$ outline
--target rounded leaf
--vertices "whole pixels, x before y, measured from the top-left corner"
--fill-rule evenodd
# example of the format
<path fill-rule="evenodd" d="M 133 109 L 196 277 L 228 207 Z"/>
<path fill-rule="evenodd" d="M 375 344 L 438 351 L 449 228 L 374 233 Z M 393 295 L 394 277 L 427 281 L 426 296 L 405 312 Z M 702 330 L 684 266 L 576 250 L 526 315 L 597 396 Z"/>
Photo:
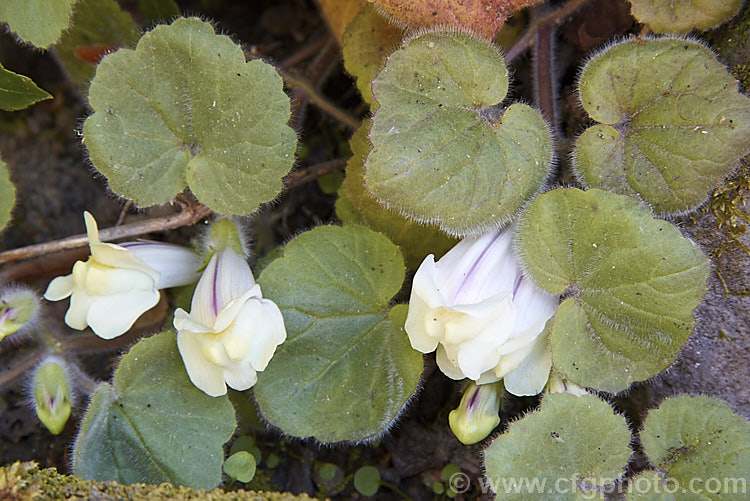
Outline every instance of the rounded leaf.
<path fill-rule="evenodd" d="M 226 36 L 216 35 L 211 25 L 196 18 L 181 18 L 168 25 L 161 25 L 141 38 L 135 50 L 122 49 L 102 59 L 89 90 L 89 100 L 94 112 L 84 123 L 84 139 L 94 166 L 106 177 L 113 191 L 143 206 L 165 203 L 188 186 L 202 203 L 221 214 L 248 214 L 277 196 L 282 188 L 281 178 L 292 168 L 297 135 L 286 124 L 290 116 L 289 99 L 283 91 L 281 78 L 273 67 L 259 60 L 245 61 L 243 50 Z"/>
<path fill-rule="evenodd" d="M 256 470 L 256 458 L 250 453 L 246 451 L 239 451 L 228 457 L 223 466 L 223 470 L 230 478 L 235 479 L 243 483 L 248 483 L 254 478 Z"/>
<path fill-rule="evenodd" d="M 231 438 L 236 426 L 234 410 L 227 397 L 210 397 L 194 386 L 188 378 L 176 344 L 176 335 L 172 332 L 164 332 L 138 342 L 123 358 L 115 372 L 113 385 L 101 383 L 93 395 L 73 452 L 73 466 L 75 474 L 87 480 L 115 480 L 124 484 L 140 482 L 154 484 L 165 482 L 208 490 L 219 484 L 224 456 L 222 445 Z"/>
<path fill-rule="evenodd" d="M 679 489 L 679 486 L 675 486 L 674 483 L 662 477 L 658 472 L 647 470 L 630 479 L 625 497 L 625 501 L 677 501 L 675 494 Z"/>
<path fill-rule="evenodd" d="M 10 221 L 11 217 L 11 212 L 15 204 L 15 188 L 10 179 L 7 165 L 0 158 L 0 230 L 1 232 Z"/>
<path fill-rule="evenodd" d="M 660 0 L 630 0 L 632 14 L 640 23 L 647 24 L 654 33 L 673 33 L 677 34 L 686 33 L 694 29 L 707 30 L 718 26 L 736 15 L 743 4 L 743 0 L 671 0 L 667 2 Z"/>
<path fill-rule="evenodd" d="M 70 15 L 77 0 L 1 0 L 0 5 L 0 22 L 6 22 L 11 30 L 23 41 L 40 48 L 46 48 L 53 44 L 60 38 L 62 31 L 68 27 Z"/>
<path fill-rule="evenodd" d="M 361 494 L 365 496 L 373 496 L 378 490 L 380 485 L 381 479 L 380 473 L 378 469 L 372 466 L 365 466 L 360 468 L 355 472 L 353 481 L 355 489 Z"/>
<path fill-rule="evenodd" d="M 694 209 L 706 199 L 709 191 L 717 186 L 735 167 L 739 159 L 750 152 L 750 98 L 739 93 L 737 82 L 709 49 L 695 41 L 675 38 L 627 41 L 610 47 L 589 60 L 582 72 L 579 82 L 579 91 L 584 108 L 593 119 L 601 123 L 586 130 L 578 139 L 574 153 L 574 168 L 583 185 L 614 191 L 641 199 L 663 214 Z"/>
<path fill-rule="evenodd" d="M 371 120 L 365 120 L 349 142 L 353 155 L 349 160 L 346 170 L 346 176 L 340 190 L 336 206 L 337 216 L 346 224 L 356 223 L 365 225 L 388 236 L 393 242 L 400 246 L 409 269 L 416 269 L 428 254 L 434 254 L 437 259 L 459 242 L 458 240 L 447 235 L 434 226 L 422 224 L 410 220 L 394 210 L 383 207 L 367 190 L 364 184 L 364 162 L 372 147 L 368 137 L 371 125 Z"/>
<path fill-rule="evenodd" d="M 508 222 L 520 207 L 540 190 L 551 168 L 552 144 L 550 132 L 540 113 L 525 104 L 516 103 L 507 108 L 499 107 L 508 92 L 508 73 L 502 57 L 494 46 L 465 33 L 432 32 L 406 41 L 403 48 L 393 53 L 373 84 L 374 97 L 380 106 L 374 116 L 370 136 L 373 148 L 367 159 L 365 178 L 368 190 L 387 206 L 399 210 L 412 219 L 423 222 L 434 222 L 447 232 L 456 235 L 479 234 Z"/>
<path fill-rule="evenodd" d="M 640 436 L 646 454 L 653 464 L 679 487 L 679 500 L 729 500 L 742 498 L 750 479 L 750 424 L 744 418 L 733 413 L 730 407 L 724 403 L 708 397 L 679 396 L 665 400 L 658 409 L 650 411 L 646 418 Z"/>
<path fill-rule="evenodd" d="M 709 262 L 698 247 L 682 236 L 676 227 L 665 221 L 654 219 L 647 209 L 629 197 L 594 189 L 585 192 L 574 188 L 560 188 L 538 196 L 521 216 L 516 244 L 524 267 L 536 284 L 549 293 L 568 295 L 553 318 L 551 340 L 554 368 L 568 379 L 580 385 L 610 392 L 624 391 L 632 382 L 648 379 L 672 364 L 694 327 L 693 309 L 699 305 L 705 293 L 709 270 Z"/>
<path fill-rule="evenodd" d="M 402 286 L 405 270 L 400 250 L 384 236 L 357 224 L 343 227 L 323 226 L 301 234 L 288 244 L 283 255 L 269 264 L 258 278 L 264 296 L 276 302 L 283 314 L 288 336 L 287 341 L 280 346 L 265 371 L 259 374 L 254 393 L 263 417 L 285 433 L 300 437 L 313 437 L 322 442 L 359 441 L 375 438 L 388 428 L 416 389 L 423 366 L 421 354 L 412 349 L 403 328 L 407 309 L 405 305 L 396 306 L 389 312 L 388 303 Z"/>
<path fill-rule="evenodd" d="M 487 487 L 498 494 L 498 499 L 548 499 L 560 500 L 591 499 L 597 490 L 607 490 L 623 473 L 631 454 L 629 447 L 631 436 L 624 418 L 614 413 L 610 406 L 592 395 L 576 396 L 565 394 L 547 394 L 542 401 L 540 410 L 510 424 L 507 432 L 494 440 L 484 453 L 484 463 Z"/>

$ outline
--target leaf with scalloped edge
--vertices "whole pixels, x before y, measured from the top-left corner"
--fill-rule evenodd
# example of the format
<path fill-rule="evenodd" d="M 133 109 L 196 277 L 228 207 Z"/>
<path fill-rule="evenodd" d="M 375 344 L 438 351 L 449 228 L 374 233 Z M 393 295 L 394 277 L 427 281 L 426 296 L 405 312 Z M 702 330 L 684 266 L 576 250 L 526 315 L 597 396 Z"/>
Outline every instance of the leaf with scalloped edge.
<path fill-rule="evenodd" d="M 630 0 L 632 15 L 641 23 L 648 24 L 650 29 L 656 33 L 665 33 L 684 34 L 694 29 L 705 30 L 717 27 L 735 16 L 743 4 L 743 0 Z"/>
<path fill-rule="evenodd" d="M 365 178 L 368 189 L 383 203 L 418 221 L 435 223 L 447 232 L 456 235 L 478 234 L 507 223 L 524 203 L 540 190 L 550 170 L 553 152 L 550 132 L 540 113 L 527 105 L 518 103 L 505 108 L 498 106 L 506 97 L 508 89 L 507 69 L 501 56 L 491 44 L 465 33 L 432 32 L 406 41 L 403 48 L 393 53 L 373 84 L 373 93 L 380 106 L 374 116 L 370 137 L 373 148 L 367 159 Z"/>
<path fill-rule="evenodd" d="M 676 38 L 629 40 L 613 46 L 592 57 L 584 68 L 579 81 L 579 92 L 584 107 L 591 117 L 600 123 L 589 128 L 578 138 L 573 155 L 575 173 L 584 185 L 609 190 L 639 198 L 661 213 L 671 213 L 694 209 L 706 200 L 708 192 L 720 184 L 736 166 L 739 159 L 750 152 L 750 98 L 739 93 L 737 82 L 709 49 L 695 41 Z"/>
<path fill-rule="evenodd" d="M 353 155 L 348 162 L 344 181 L 339 191 L 339 199 L 336 204 L 336 215 L 346 224 L 362 224 L 382 233 L 389 237 L 391 241 L 400 247 L 409 269 L 415 270 L 428 254 L 434 254 L 437 260 L 459 241 L 441 232 L 437 228 L 411 221 L 397 212 L 383 207 L 364 187 L 364 161 L 372 147 L 367 137 L 371 124 L 371 120 L 365 120 L 349 142 Z"/>
<path fill-rule="evenodd" d="M 598 491 L 610 490 L 614 481 L 622 476 L 631 454 L 629 446 L 631 436 L 624 418 L 614 413 L 611 407 L 593 395 L 576 396 L 567 394 L 546 394 L 542 400 L 540 409 L 510 424 L 507 432 L 496 438 L 484 452 L 485 484 L 502 499 L 534 500 L 541 499 L 567 500 L 588 499 L 604 499 Z"/>
<path fill-rule="evenodd" d="M 135 50 L 122 49 L 105 57 L 101 62 L 89 89 L 89 100 L 94 112 L 84 123 L 83 132 L 92 163 L 107 179 L 111 190 L 143 206 L 167 203 L 187 186 L 203 204 L 222 214 L 249 214 L 278 195 L 282 189 L 282 178 L 292 168 L 297 135 L 287 124 L 290 114 L 289 99 L 283 90 L 281 77 L 273 67 L 260 60 L 246 62 L 243 50 L 226 36 L 216 35 L 211 25 L 196 18 L 181 18 L 168 25 L 160 25 L 140 39 Z"/>
<path fill-rule="evenodd" d="M 640 436 L 644 452 L 669 483 L 683 487 L 679 491 L 679 500 L 730 500 L 742 498 L 746 487 L 750 482 L 750 423 L 744 418 L 734 413 L 727 404 L 706 396 L 679 396 L 666 399 L 657 409 L 650 411 L 646 417 Z"/>
<path fill-rule="evenodd" d="M 526 7 L 540 2 L 540 0 L 387 0 L 369 0 L 375 2 L 377 6 L 398 23 L 413 31 L 448 27 L 460 30 L 467 30 L 487 40 L 492 40 L 502 27 L 506 19 L 513 13 Z"/>
<path fill-rule="evenodd" d="M 210 397 L 194 386 L 189 379 L 177 348 L 175 332 L 166 331 L 139 341 L 122 359 L 114 375 L 113 384 L 101 383 L 93 394 L 73 451 L 73 468 L 76 475 L 87 480 L 114 480 L 124 484 L 140 482 L 154 484 L 165 482 L 203 489 L 211 489 L 220 483 L 224 458 L 223 445 L 230 439 L 236 428 L 236 420 L 234 410 L 227 396 Z"/>
<path fill-rule="evenodd" d="M 381 16 L 373 5 L 368 5 L 361 10 L 344 31 L 342 42 L 342 54 L 346 71 L 356 79 L 357 86 L 364 100 L 369 104 L 373 105 L 372 82 L 385 65 L 386 59 L 401 44 L 403 36 L 402 30 L 391 24 Z"/>
<path fill-rule="evenodd" d="M 6 69 L 0 63 L 0 109 L 8 111 L 14 111 L 26 108 L 37 102 L 48 99 L 52 99 L 51 95 L 36 85 L 29 77 L 15 73 Z"/>
<path fill-rule="evenodd" d="M 349 225 L 344 227 L 321 226 L 298 236 L 287 245 L 283 255 L 269 264 L 258 278 L 264 296 L 276 302 L 283 313 L 288 335 L 286 342 L 280 346 L 266 369 L 259 375 L 254 394 L 264 418 L 287 434 L 302 437 L 313 437 L 321 442 L 362 441 L 376 438 L 388 428 L 416 390 L 423 366 L 422 355 L 411 348 L 403 327 L 407 309 L 406 304 L 389 308 L 389 301 L 401 289 L 405 270 L 400 250 L 384 236 L 362 226 Z"/>
<path fill-rule="evenodd" d="M 9 177 L 9 172 L 6 164 L 0 158 L 0 233 L 11 220 L 11 213 L 15 203 L 15 188 Z"/>
<path fill-rule="evenodd" d="M 567 378 L 580 385 L 610 392 L 624 391 L 632 382 L 649 379 L 672 364 L 694 327 L 693 309 L 699 305 L 705 292 L 709 271 L 709 262 L 697 246 L 682 236 L 677 228 L 666 221 L 655 219 L 649 211 L 632 198 L 594 189 L 585 192 L 575 188 L 560 188 L 538 196 L 520 216 L 517 246 L 523 265 L 535 283 L 548 292 L 567 296 L 553 318 L 551 340 L 554 367 Z"/>
<path fill-rule="evenodd" d="M 95 73 L 95 61 L 81 60 L 82 51 L 93 50 L 97 56 L 102 56 L 117 49 L 117 47 L 131 47 L 135 45 L 140 36 L 139 30 L 129 13 L 122 11 L 115 0 L 78 0 L 71 21 L 70 28 L 62 36 L 54 48 L 59 60 L 74 82 L 86 90 Z"/>
<path fill-rule="evenodd" d="M 63 32 L 69 25 L 69 20 L 76 0 L 1 0 L 0 5 L 0 22 L 7 23 L 11 31 L 15 33 L 22 41 L 40 48 L 47 48 L 58 40 Z"/>

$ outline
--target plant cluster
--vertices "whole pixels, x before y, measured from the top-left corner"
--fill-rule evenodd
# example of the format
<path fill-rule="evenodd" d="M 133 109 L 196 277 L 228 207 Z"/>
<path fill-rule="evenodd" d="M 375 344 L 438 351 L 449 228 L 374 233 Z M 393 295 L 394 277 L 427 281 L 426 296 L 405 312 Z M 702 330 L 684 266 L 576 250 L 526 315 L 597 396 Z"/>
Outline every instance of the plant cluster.
<path fill-rule="evenodd" d="M 528 499 L 520 479 L 542 479 L 545 498 L 563 499 L 653 496 L 694 479 L 735 478 L 746 482 L 750 464 L 750 425 L 723 403 L 703 396 L 674 396 L 647 415 L 642 430 L 632 430 L 606 399 L 669 369 L 695 328 L 694 311 L 705 297 L 710 261 L 669 219 L 709 204 L 714 211 L 729 211 L 732 226 L 748 219 L 735 203 L 718 205 L 728 191 L 747 189 L 738 182 L 723 184 L 750 152 L 750 99 L 707 45 L 683 34 L 716 27 L 738 13 L 742 1 L 716 2 L 704 10 L 687 1 L 631 0 L 633 16 L 653 33 L 614 41 L 586 61 L 576 82 L 581 105 L 592 121 L 568 151 L 559 152 L 552 109 L 513 100 L 507 54 L 497 45 L 506 18 L 533 3 L 528 0 L 319 2 L 342 44 L 345 65 L 372 114 L 357 126 L 335 208 L 340 225 L 324 225 L 302 232 L 249 267 L 246 219 L 281 195 L 300 147 L 281 73 L 270 63 L 246 56 L 241 47 L 203 19 L 180 16 L 173 1 L 152 2 L 173 18 L 142 33 L 114 0 L 4 0 L 0 18 L 22 43 L 53 49 L 71 78 L 80 85 L 92 112 L 82 125 L 83 142 L 92 164 L 114 194 L 142 209 L 178 201 L 192 214 L 182 224 L 209 218 L 208 230 L 189 247 L 142 240 L 110 243 L 115 230 L 99 231 L 93 216 L 84 214 L 90 257 L 47 285 L 46 301 L 70 300 L 64 324 L 108 340 L 123 336 L 170 289 L 180 288 L 177 307 L 162 331 L 140 340 L 120 359 L 110 382 L 93 381 L 48 327 L 43 300 L 31 289 L 12 286 L 0 290 L 0 336 L 40 343 L 45 350 L 32 372 L 34 403 L 39 420 L 53 433 L 61 433 L 82 391 L 89 401 L 73 450 L 73 472 L 82 479 L 172 484 L 211 490 L 227 475 L 231 483 L 252 481 L 260 462 L 255 442 L 223 450 L 237 432 L 236 401 L 254 402 L 264 421 L 284 434 L 328 444 L 373 442 L 389 432 L 419 390 L 425 354 L 434 352 L 438 368 L 449 378 L 466 382 L 462 401 L 448 418 L 454 434 L 465 445 L 482 441 L 497 428 L 504 395 L 541 396 L 540 408 L 512 422 L 506 432 L 485 443 L 482 486 L 503 497 Z M 0 108 L 14 111 L 51 97 L 27 78 L 0 67 Z M 371 465 L 346 476 L 335 464 L 318 465 L 320 481 L 333 487 L 349 481 L 366 497 L 389 485 Z M 0 161 L 0 227 L 10 223 L 15 194 L 7 166 Z M 436 495 L 459 495 L 456 470 L 426 482 Z M 549 15 L 566 16 L 586 2 L 571 0 Z M 628 472 L 634 445 L 645 466 Z M 707 487 L 694 499 L 724 499 Z M 557 168 L 559 156 L 570 156 L 570 173 Z M 81 59 L 87 50 L 96 52 L 96 69 Z"/>

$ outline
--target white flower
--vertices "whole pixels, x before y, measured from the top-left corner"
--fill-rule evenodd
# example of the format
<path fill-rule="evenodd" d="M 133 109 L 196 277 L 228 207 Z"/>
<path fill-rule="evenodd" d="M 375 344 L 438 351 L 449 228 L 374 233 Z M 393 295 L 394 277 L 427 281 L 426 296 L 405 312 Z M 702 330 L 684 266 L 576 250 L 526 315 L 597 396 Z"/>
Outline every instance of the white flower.
<path fill-rule="evenodd" d="M 560 298 L 540 290 L 521 274 L 513 249 L 513 230 L 504 230 L 464 239 L 435 264 L 433 254 L 424 260 L 414 277 L 408 314 L 405 327 L 412 345 L 416 350 L 426 353 L 436 350 L 437 365 L 449 377 L 455 379 L 469 378 L 481 384 L 503 380 L 507 390 L 514 395 L 535 395 L 543 390 L 551 368 L 551 357 L 546 336 L 541 336 L 545 323 L 555 312 Z"/>
<path fill-rule="evenodd" d="M 492 383 L 478 385 L 472 381 L 465 390 L 458 407 L 449 413 L 449 425 L 455 436 L 467 446 L 476 443 L 487 437 L 497 426 L 500 422 L 499 412 L 502 401 L 502 388 L 501 383 Z"/>
<path fill-rule="evenodd" d="M 52 302 L 71 297 L 70 305 L 64 320 L 72 328 L 82 330 L 88 326 L 99 336 L 105 339 L 111 339 L 125 333 L 142 314 L 157 304 L 159 300 L 159 289 L 189 284 L 197 281 L 200 259 L 196 253 L 180 246 L 146 241 L 115 244 L 100 242 L 96 220 L 86 211 L 84 215 L 91 253 L 87 261 L 76 262 L 70 275 L 55 278 L 49 285 L 44 297 Z"/>
<path fill-rule="evenodd" d="M 179 308 L 175 313 L 174 326 L 178 330 L 177 339 L 178 347 L 190 379 L 195 386 L 211 396 L 226 395 L 228 385 L 237 390 L 245 390 L 253 386 L 257 379 L 256 371 L 264 370 L 275 352 L 276 347 L 286 339 L 286 332 L 282 315 L 275 303 L 262 297 L 260 286 L 255 283 L 251 270 L 242 255 L 229 246 L 213 254 L 196 288 L 192 300 L 190 314 Z"/>

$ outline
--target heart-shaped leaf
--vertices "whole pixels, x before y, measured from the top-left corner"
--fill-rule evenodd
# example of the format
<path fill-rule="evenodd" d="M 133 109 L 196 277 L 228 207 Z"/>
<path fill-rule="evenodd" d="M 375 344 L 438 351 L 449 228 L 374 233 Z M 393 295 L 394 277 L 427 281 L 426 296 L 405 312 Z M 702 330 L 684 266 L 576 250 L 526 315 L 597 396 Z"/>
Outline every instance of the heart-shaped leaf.
<path fill-rule="evenodd" d="M 6 69 L 0 64 L 0 109 L 8 111 L 13 111 L 23 109 L 37 102 L 53 98 L 50 94 L 40 88 L 29 78 L 23 75 L 17 74 Z"/>
<path fill-rule="evenodd" d="M 29 43 L 40 48 L 46 48 L 53 44 L 60 38 L 62 31 L 68 27 L 71 14 L 76 0 L 1 0 L 0 5 L 0 22 L 6 22 L 11 30 L 24 42 Z"/>
<path fill-rule="evenodd" d="M 168 202 L 188 185 L 202 203 L 221 214 L 248 214 L 277 196 L 282 188 L 281 178 L 292 168 L 297 135 L 286 124 L 290 115 L 289 100 L 282 88 L 282 80 L 274 68 L 259 60 L 245 61 L 243 50 L 226 36 L 216 35 L 211 25 L 196 18 L 181 18 L 167 26 L 161 25 L 142 37 L 135 50 L 122 49 L 102 59 L 89 90 L 89 101 L 95 113 L 85 121 L 83 132 L 93 165 L 106 176 L 111 190 L 144 206 Z"/>
<path fill-rule="evenodd" d="M 744 418 L 733 413 L 730 407 L 723 402 L 704 396 L 681 396 L 666 399 L 658 409 L 649 412 L 640 435 L 644 450 L 651 462 L 665 478 L 667 485 L 678 488 L 679 500 L 727 500 L 744 498 L 746 487 L 750 481 L 750 424 Z M 659 484 L 654 483 L 650 492 L 658 492 Z"/>
<path fill-rule="evenodd" d="M 708 48 L 695 41 L 675 38 L 632 40 L 612 46 L 589 60 L 580 76 L 579 89 L 583 106 L 592 118 L 600 123 L 589 128 L 578 139 L 574 154 L 574 169 L 584 185 L 606 189 L 642 199 L 658 212 L 669 213 L 694 209 L 706 199 L 708 191 L 716 187 L 736 166 L 739 159 L 750 152 L 750 98 L 738 93 L 738 84 Z"/>
<path fill-rule="evenodd" d="M 640 23 L 648 24 L 652 31 L 656 33 L 673 33 L 678 34 L 687 33 L 694 29 L 707 30 L 718 26 L 736 15 L 743 4 L 743 0 L 700 1 L 692 0 L 671 0 L 667 2 L 660 0 L 630 0 L 632 14 Z"/>
<path fill-rule="evenodd" d="M 15 188 L 10 179 L 7 165 L 0 158 L 0 231 L 2 231 L 9 222 L 11 218 L 11 212 L 15 204 Z"/>
<path fill-rule="evenodd" d="M 353 155 L 347 165 L 346 176 L 339 192 L 339 199 L 336 203 L 337 216 L 346 224 L 360 224 L 365 225 L 388 236 L 393 242 L 400 246 L 409 269 L 416 269 L 428 254 L 435 254 L 436 260 L 456 244 L 457 240 L 446 235 L 433 226 L 425 225 L 412 221 L 393 210 L 385 208 L 367 191 L 364 185 L 364 162 L 372 147 L 368 137 L 371 121 L 365 120 L 351 139 L 350 145 Z"/>
<path fill-rule="evenodd" d="M 593 395 L 576 396 L 567 394 L 548 394 L 543 398 L 540 410 L 510 424 L 507 432 L 494 440 L 484 453 L 486 485 L 502 499 L 543 499 L 570 500 L 603 498 L 597 491 L 611 489 L 613 484 L 623 473 L 631 453 L 629 446 L 631 436 L 624 418 L 614 413 L 610 406 Z"/>
<path fill-rule="evenodd" d="M 220 483 L 224 457 L 222 447 L 231 437 L 236 427 L 233 407 L 226 396 L 214 398 L 197 389 L 189 380 L 177 349 L 175 333 L 164 332 L 138 342 L 122 360 L 115 373 L 113 384 L 101 383 L 93 395 L 75 447 L 73 463 L 75 474 L 87 480 L 115 480 L 124 484 L 140 482 L 154 484 L 165 482 L 197 488 L 211 489 Z"/>
<path fill-rule="evenodd" d="M 368 189 L 385 204 L 418 221 L 437 223 L 444 231 L 458 235 L 481 233 L 506 223 L 526 201 L 539 191 L 551 168 L 552 144 L 550 133 L 540 113 L 525 104 L 514 104 L 507 108 L 498 107 L 508 92 L 507 69 L 501 56 L 493 45 L 465 33 L 443 33 L 433 32 L 408 40 L 401 49 L 391 55 L 385 67 L 373 83 L 374 97 L 380 105 L 374 116 L 370 138 L 374 147 L 367 160 L 365 178 Z"/>
<path fill-rule="evenodd" d="M 559 307 L 553 321 L 551 339 L 554 367 L 576 384 L 610 392 L 623 391 L 631 382 L 648 379 L 672 364 L 694 327 L 693 309 L 699 305 L 705 292 L 710 264 L 699 248 L 682 236 L 676 227 L 665 221 L 654 219 L 649 211 L 632 198 L 594 189 L 585 192 L 574 188 L 560 188 L 538 196 L 521 216 L 517 238 L 518 250 L 525 268 L 535 282 L 547 292 L 569 296 Z"/>
<path fill-rule="evenodd" d="M 288 244 L 284 253 L 265 268 L 258 280 L 265 296 L 277 303 L 284 317 L 289 339 L 279 347 L 265 371 L 259 374 L 254 393 L 263 417 L 285 433 L 300 437 L 313 437 L 321 442 L 360 441 L 374 438 L 387 429 L 416 389 L 422 368 L 422 355 L 411 348 L 403 327 L 407 308 L 404 304 L 388 310 L 389 300 L 400 290 L 404 277 L 404 264 L 399 249 L 384 236 L 362 226 L 350 225 L 345 227 L 323 226 L 301 234 Z"/>

